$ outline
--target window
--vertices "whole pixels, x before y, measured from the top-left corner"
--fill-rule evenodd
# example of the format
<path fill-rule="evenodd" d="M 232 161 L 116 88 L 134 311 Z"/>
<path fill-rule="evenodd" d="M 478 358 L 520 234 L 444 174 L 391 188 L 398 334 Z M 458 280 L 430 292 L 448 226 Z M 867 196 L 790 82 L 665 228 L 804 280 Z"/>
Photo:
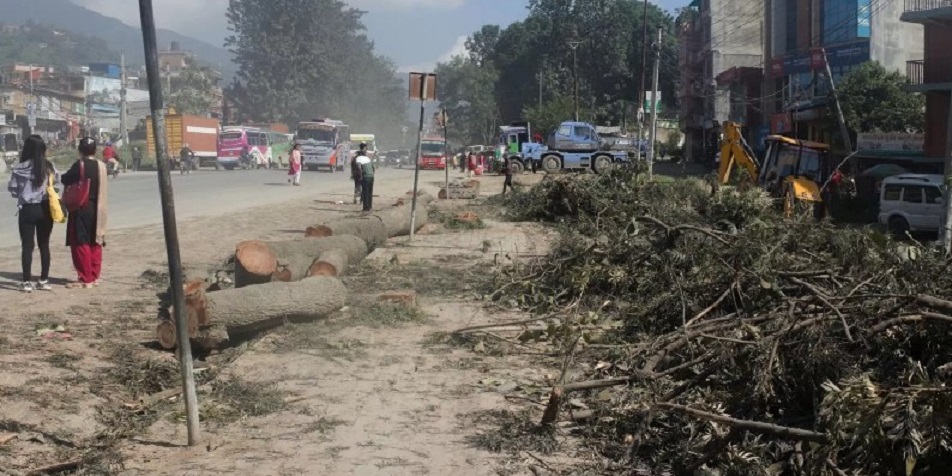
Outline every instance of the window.
<path fill-rule="evenodd" d="M 826 45 L 845 42 L 856 39 L 857 35 L 858 4 L 858 0 L 825 0 L 822 4 L 822 44 Z"/>
<path fill-rule="evenodd" d="M 943 201 L 943 195 L 941 190 L 938 187 L 930 186 L 924 188 L 925 196 L 925 200 L 927 204 L 941 204 Z"/>
<path fill-rule="evenodd" d="M 591 132 L 588 127 L 580 126 L 575 126 L 574 131 L 574 135 L 587 140 L 591 139 Z"/>
<path fill-rule="evenodd" d="M 572 130 L 571 126 L 566 125 L 559 127 L 557 134 L 561 136 L 571 136 L 572 134 Z"/>
<path fill-rule="evenodd" d="M 797 18 L 797 0 L 786 0 L 786 52 L 790 53 L 797 50 L 797 36 L 798 32 L 797 25 L 798 25 Z"/>
<path fill-rule="evenodd" d="M 247 133 L 247 141 L 249 146 L 255 146 L 259 145 L 259 142 L 258 135 L 249 133 L 248 135 Z"/>
<path fill-rule="evenodd" d="M 919 186 L 905 186 L 903 193 L 903 202 L 908 203 L 915 203 L 919 204 L 923 203 L 923 187 Z"/>
<path fill-rule="evenodd" d="M 902 188 L 898 185 L 886 185 L 883 196 L 883 201 L 896 201 L 900 200 L 901 196 L 901 192 Z"/>
<path fill-rule="evenodd" d="M 259 134 L 259 145 L 269 145 L 268 135 L 266 133 L 263 133 Z"/>

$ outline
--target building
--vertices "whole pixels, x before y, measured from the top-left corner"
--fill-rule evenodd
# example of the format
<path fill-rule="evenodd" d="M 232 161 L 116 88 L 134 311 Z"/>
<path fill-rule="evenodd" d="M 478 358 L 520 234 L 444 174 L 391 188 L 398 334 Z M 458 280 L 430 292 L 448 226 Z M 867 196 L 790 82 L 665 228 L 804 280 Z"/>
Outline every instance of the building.
<path fill-rule="evenodd" d="M 855 0 L 767 0 L 764 45 L 766 63 L 763 110 L 770 118 L 771 133 L 780 133 L 831 144 L 839 129 L 830 127 L 827 110 L 829 82 L 824 73 L 828 63 L 834 83 L 839 81 L 853 68 L 867 61 L 877 61 L 888 69 L 905 72 L 909 60 L 922 59 L 922 26 L 900 22 L 899 17 L 903 9 L 903 1 Z M 949 0 L 904 0 L 908 3 L 933 3 Z"/>
<path fill-rule="evenodd" d="M 747 81 L 752 71 L 763 67 L 763 28 L 765 0 L 695 0 L 682 15 L 680 25 L 680 60 L 682 73 L 680 123 L 686 139 L 685 146 L 688 155 L 695 160 L 712 160 L 718 147 L 721 123 L 738 117 L 737 111 L 745 110 L 740 119 L 747 120 L 745 107 L 737 105 L 739 101 L 748 102 L 747 94 L 755 92 L 743 84 L 737 85 L 737 81 Z M 735 72 L 723 76 L 729 69 Z"/>
<path fill-rule="evenodd" d="M 75 138 L 85 118 L 85 101 L 83 97 L 49 89 L 25 86 L 7 83 L 0 85 L 0 113 L 5 114 L 5 123 L 18 125 L 25 131 L 41 135 L 48 140 L 71 140 Z"/>
<path fill-rule="evenodd" d="M 952 152 L 947 149 L 949 142 L 949 118 L 952 105 L 952 28 L 952 0 L 906 0 L 903 11 L 900 16 L 901 21 L 921 27 L 923 31 L 921 48 L 922 56 L 910 59 L 907 63 L 907 71 L 910 81 L 910 90 L 926 94 L 926 125 L 923 154 L 927 157 L 934 158 L 945 157 Z"/>
<path fill-rule="evenodd" d="M 178 74 L 188 66 L 189 62 L 192 58 L 191 54 L 181 49 L 178 42 L 173 41 L 170 45 L 170 49 L 166 51 L 161 51 L 158 53 L 159 65 L 160 70 L 174 76 Z"/>

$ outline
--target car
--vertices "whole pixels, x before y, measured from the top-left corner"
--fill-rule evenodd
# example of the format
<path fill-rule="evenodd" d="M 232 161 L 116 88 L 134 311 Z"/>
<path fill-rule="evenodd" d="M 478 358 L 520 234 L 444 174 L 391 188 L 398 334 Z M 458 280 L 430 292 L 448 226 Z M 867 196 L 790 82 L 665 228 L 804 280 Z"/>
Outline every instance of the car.
<path fill-rule="evenodd" d="M 934 232 L 939 230 L 943 219 L 945 190 L 943 176 L 936 174 L 903 174 L 885 178 L 882 182 L 880 192 L 880 210 L 878 218 L 880 223 L 885 226 L 894 234 L 903 235 L 909 232 Z"/>

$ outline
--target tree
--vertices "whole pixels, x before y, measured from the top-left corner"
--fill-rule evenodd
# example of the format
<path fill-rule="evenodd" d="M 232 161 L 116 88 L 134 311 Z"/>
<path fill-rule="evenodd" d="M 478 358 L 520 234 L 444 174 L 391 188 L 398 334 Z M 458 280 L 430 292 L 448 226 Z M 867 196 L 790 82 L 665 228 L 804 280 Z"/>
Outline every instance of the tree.
<path fill-rule="evenodd" d="M 922 132 L 925 127 L 925 99 L 922 95 L 907 91 L 908 79 L 898 71 L 889 71 L 878 62 L 866 62 L 849 72 L 837 86 L 837 93 L 848 128 L 854 132 Z M 831 111 L 831 117 L 835 118 L 835 112 Z"/>
<path fill-rule="evenodd" d="M 215 105 L 218 100 L 218 87 L 219 75 L 210 68 L 200 65 L 191 59 L 186 59 L 186 66 L 173 82 L 173 89 L 171 94 L 167 90 L 169 106 L 173 107 L 178 113 L 200 115 L 207 114 Z"/>
<path fill-rule="evenodd" d="M 230 0 L 227 15 L 231 35 L 225 40 L 239 64 L 238 82 L 228 88 L 228 96 L 242 113 L 257 121 L 294 123 L 303 118 L 330 117 L 342 119 L 350 125 L 352 131 L 366 132 L 397 141 L 405 121 L 405 91 L 396 76 L 396 68 L 390 61 L 375 54 L 373 43 L 367 37 L 361 20 L 363 12 L 349 7 L 339 0 Z"/>
<path fill-rule="evenodd" d="M 541 107 L 537 105 L 526 107 L 522 114 L 526 121 L 531 123 L 533 131 L 545 135 L 553 131 L 563 122 L 571 119 L 574 114 L 574 97 L 568 96 L 558 96 L 548 101 L 543 103 Z M 579 113 L 582 120 L 591 115 L 591 111 L 585 107 L 580 102 Z"/>
<path fill-rule="evenodd" d="M 439 64 L 435 71 L 439 79 L 441 106 L 446 109 L 449 117 L 448 139 L 454 140 L 467 144 L 486 144 L 491 142 L 499 122 L 494 93 L 494 85 L 499 77 L 491 64 L 481 66 L 471 58 L 457 56 L 448 62 Z"/>

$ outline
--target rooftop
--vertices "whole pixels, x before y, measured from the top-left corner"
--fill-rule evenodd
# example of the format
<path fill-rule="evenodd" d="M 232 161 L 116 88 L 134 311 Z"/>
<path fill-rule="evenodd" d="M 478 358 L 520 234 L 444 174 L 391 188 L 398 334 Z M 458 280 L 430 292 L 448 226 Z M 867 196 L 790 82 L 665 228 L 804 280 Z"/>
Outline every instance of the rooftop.
<path fill-rule="evenodd" d="M 899 18 L 905 22 L 922 24 L 940 22 L 952 27 L 952 0 L 905 0 L 904 11 Z"/>

